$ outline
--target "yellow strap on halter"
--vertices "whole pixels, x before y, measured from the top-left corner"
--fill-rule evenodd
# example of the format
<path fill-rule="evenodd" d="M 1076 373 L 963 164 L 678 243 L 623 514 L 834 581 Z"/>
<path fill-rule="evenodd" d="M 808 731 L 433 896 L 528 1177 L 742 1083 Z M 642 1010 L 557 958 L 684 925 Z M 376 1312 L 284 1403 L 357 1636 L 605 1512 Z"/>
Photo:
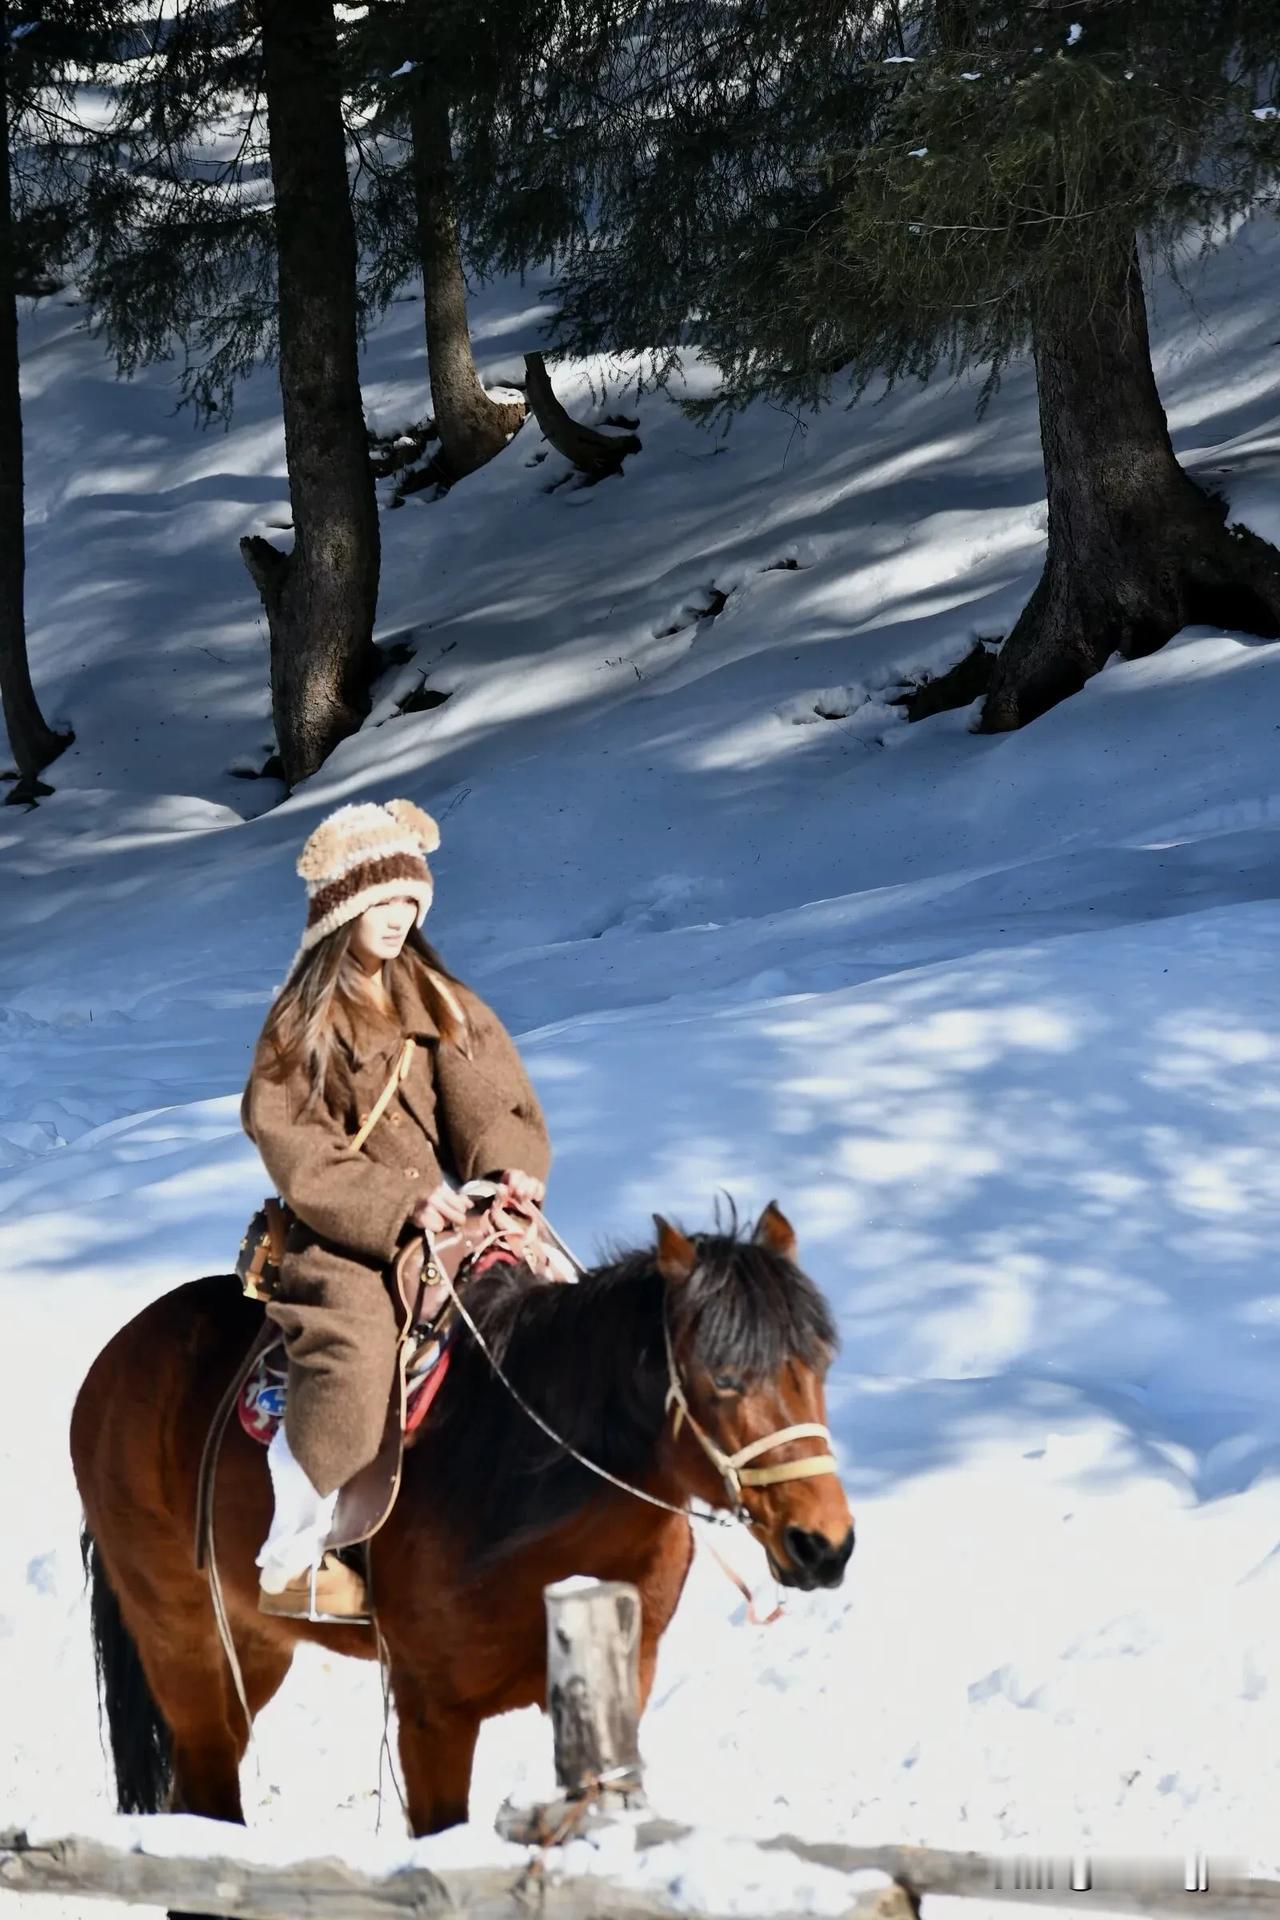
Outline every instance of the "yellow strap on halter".
<path fill-rule="evenodd" d="M 749 1469 L 738 1472 L 737 1477 L 741 1485 L 747 1487 L 762 1487 L 805 1478 L 838 1473 L 837 1463 L 831 1454 L 823 1454 L 759 1469 Z"/>
<path fill-rule="evenodd" d="M 816 1423 L 801 1423 L 777 1431 L 751 1443 L 729 1457 L 729 1464 L 737 1470 L 761 1454 L 793 1440 L 805 1438 L 815 1438 L 830 1442 L 830 1434 L 827 1426 Z"/>
<path fill-rule="evenodd" d="M 790 1442 L 810 1438 L 831 1442 L 828 1426 L 817 1423 L 801 1423 L 778 1430 L 751 1443 L 731 1456 L 725 1454 L 705 1431 L 692 1414 L 676 1371 L 668 1333 L 669 1385 L 666 1403 L 668 1409 L 674 1408 L 673 1437 L 678 1437 L 682 1423 L 686 1420 L 702 1448 L 735 1494 L 745 1487 L 765 1487 L 801 1479 L 839 1473 L 837 1462 L 830 1452 L 763 1468 L 749 1468 L 745 1463 Z"/>
<path fill-rule="evenodd" d="M 673 1436 L 678 1438 L 682 1423 L 687 1420 L 693 1434 L 735 1498 L 747 1487 L 765 1487 L 805 1478 L 839 1473 L 837 1463 L 831 1452 L 763 1468 L 747 1468 L 745 1463 L 792 1441 L 811 1438 L 831 1442 L 828 1426 L 817 1423 L 799 1423 L 776 1431 L 748 1444 L 731 1456 L 725 1454 L 695 1418 L 689 1406 L 676 1364 L 669 1325 L 663 1320 L 669 1382 L 665 1408 L 673 1410 Z"/>

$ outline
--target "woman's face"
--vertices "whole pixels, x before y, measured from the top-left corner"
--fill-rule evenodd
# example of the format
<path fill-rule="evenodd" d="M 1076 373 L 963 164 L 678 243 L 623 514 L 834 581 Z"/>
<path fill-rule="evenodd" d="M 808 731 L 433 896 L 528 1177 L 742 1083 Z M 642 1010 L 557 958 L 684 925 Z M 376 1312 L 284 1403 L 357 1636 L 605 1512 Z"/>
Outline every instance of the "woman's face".
<path fill-rule="evenodd" d="M 379 903 L 366 909 L 355 922 L 351 940 L 352 951 L 369 971 L 375 971 L 383 964 L 399 954 L 409 933 L 417 921 L 418 901 L 406 896 Z"/>

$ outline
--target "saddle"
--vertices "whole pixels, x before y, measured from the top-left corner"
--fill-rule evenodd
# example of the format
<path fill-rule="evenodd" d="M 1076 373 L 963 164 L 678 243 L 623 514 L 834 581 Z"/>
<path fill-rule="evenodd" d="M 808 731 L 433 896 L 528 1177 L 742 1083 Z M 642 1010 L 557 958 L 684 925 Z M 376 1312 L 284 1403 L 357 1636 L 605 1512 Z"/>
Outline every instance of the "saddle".
<path fill-rule="evenodd" d="M 536 1206 L 495 1206 L 496 1185 L 474 1180 L 459 1190 L 474 1206 L 464 1223 L 432 1237 L 417 1233 L 398 1253 L 390 1274 L 399 1323 L 397 1362 L 379 1453 L 340 1492 L 325 1550 L 351 1547 L 372 1537 L 386 1521 L 398 1495 L 405 1449 L 421 1428 L 448 1371 L 450 1340 L 457 1317 L 454 1295 L 493 1265 L 523 1263 L 539 1278 L 572 1283 L 582 1269 Z M 204 1567 L 217 1461 L 233 1414 L 250 1438 L 268 1446 L 284 1414 L 287 1398 L 287 1364 L 282 1336 L 273 1322 L 265 1321 L 219 1404 L 206 1439 L 199 1476 L 197 1507 L 197 1564 Z M 236 1268 L 248 1297 L 271 1299 L 289 1217 L 278 1201 L 268 1201 L 246 1236 Z"/>

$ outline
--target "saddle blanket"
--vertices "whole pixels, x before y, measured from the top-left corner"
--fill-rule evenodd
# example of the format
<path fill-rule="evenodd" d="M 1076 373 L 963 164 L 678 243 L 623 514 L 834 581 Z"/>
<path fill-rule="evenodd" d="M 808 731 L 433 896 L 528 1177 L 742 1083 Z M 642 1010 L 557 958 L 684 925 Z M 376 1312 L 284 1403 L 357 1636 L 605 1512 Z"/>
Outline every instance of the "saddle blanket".
<path fill-rule="evenodd" d="M 250 1373 L 238 1397 L 236 1410 L 241 1427 L 250 1438 L 268 1447 L 283 1418 L 287 1399 L 287 1364 L 283 1342 L 277 1342 L 264 1351 Z M 406 1409 L 404 1430 L 406 1435 L 415 1431 L 424 1421 L 449 1369 L 449 1347 L 447 1339 L 432 1338 L 425 1341 L 411 1362 L 406 1380 Z"/>

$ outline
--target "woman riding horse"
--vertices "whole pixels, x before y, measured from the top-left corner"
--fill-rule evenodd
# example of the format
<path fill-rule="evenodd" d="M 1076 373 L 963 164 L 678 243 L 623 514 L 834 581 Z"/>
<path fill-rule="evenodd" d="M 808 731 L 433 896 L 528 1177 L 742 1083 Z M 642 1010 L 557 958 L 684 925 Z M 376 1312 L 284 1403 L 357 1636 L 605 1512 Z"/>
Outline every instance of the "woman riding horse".
<path fill-rule="evenodd" d="M 335 1620 L 368 1617 L 364 1578 L 323 1550 L 340 1488 L 376 1456 L 396 1365 L 397 1317 L 385 1275 L 404 1239 L 416 1231 L 439 1233 L 468 1214 L 453 1182 L 484 1178 L 498 1183 L 498 1200 L 541 1201 L 551 1157 L 543 1115 L 509 1036 L 491 1009 L 446 970 L 419 930 L 434 893 L 426 856 L 440 844 L 436 822 L 409 801 L 341 806 L 315 829 L 302 849 L 297 870 L 307 883 L 309 908 L 301 944 L 260 1035 L 242 1105 L 242 1122 L 293 1218 L 269 1315 L 283 1331 L 290 1365 L 286 1416 L 268 1450 L 275 1514 L 259 1558 L 261 1610 L 281 1616 L 317 1612 Z"/>
<path fill-rule="evenodd" d="M 687 1235 L 661 1220 L 655 1240 L 559 1286 L 523 1264 L 493 1267 L 471 1283 L 438 1401 L 406 1449 L 399 1498 L 368 1549 L 378 1628 L 350 1624 L 366 1598 L 344 1564 L 320 1569 L 315 1611 L 307 1590 L 336 1487 L 375 1453 L 389 1399 L 396 1325 L 384 1273 L 402 1241 L 456 1220 L 461 1204 L 447 1181 L 497 1172 L 513 1201 L 538 1198 L 549 1160 L 544 1122 L 510 1039 L 489 1009 L 444 969 L 415 926 L 432 895 L 426 860 L 438 837 L 427 816 L 403 801 L 341 809 L 318 828 L 301 855 L 311 906 L 301 950 L 259 1042 L 243 1116 L 294 1215 L 272 1314 L 289 1340 L 293 1376 L 285 1431 L 264 1473 L 262 1448 L 232 1421 L 210 1497 L 209 1541 L 216 1539 L 220 1604 L 195 1549 L 205 1438 L 261 1327 L 263 1309 L 225 1273 L 192 1280 L 148 1302 L 108 1342 L 90 1368 L 73 1408 L 69 1445 L 81 1498 L 97 1672 L 121 1812 L 182 1811 L 241 1821 L 240 1769 L 255 1718 L 280 1689 L 302 1642 L 361 1659 L 384 1658 L 396 1707 L 408 1826 L 421 1835 L 466 1819 L 475 1744 L 483 1721 L 547 1699 L 544 1587 L 573 1573 L 634 1584 L 640 1597 L 639 1693 L 643 1705 L 692 1559 L 691 1501 L 741 1521 L 782 1583 L 807 1590 L 839 1584 L 854 1544 L 851 1516 L 829 1447 L 823 1386 L 837 1336 L 825 1299 L 799 1265 L 791 1226 L 771 1203 L 751 1231 Z"/>

